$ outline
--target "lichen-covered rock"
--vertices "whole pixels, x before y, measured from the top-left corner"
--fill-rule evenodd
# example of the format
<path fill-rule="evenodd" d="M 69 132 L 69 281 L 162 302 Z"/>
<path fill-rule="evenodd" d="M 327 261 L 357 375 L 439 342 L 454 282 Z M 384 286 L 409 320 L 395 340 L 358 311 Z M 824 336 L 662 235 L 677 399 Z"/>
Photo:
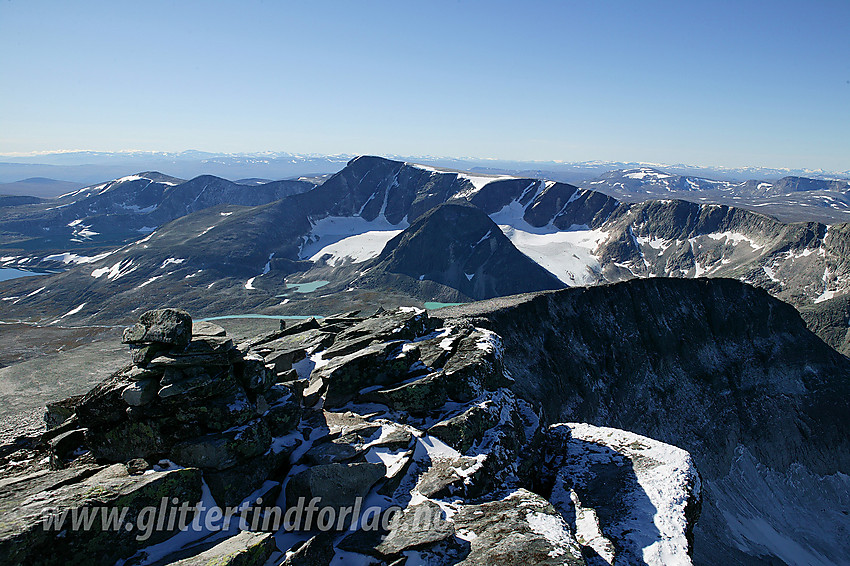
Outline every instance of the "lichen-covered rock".
<path fill-rule="evenodd" d="M 170 451 L 175 461 L 180 465 L 221 470 L 232 467 L 245 460 L 261 455 L 269 449 L 271 442 L 271 434 L 264 420 L 258 419 L 245 425 L 219 433 L 211 434 L 181 442 L 173 447 Z"/>
<path fill-rule="evenodd" d="M 472 447 L 473 443 L 479 440 L 484 436 L 485 432 L 498 424 L 500 415 L 492 407 L 493 403 L 486 401 L 480 404 L 476 404 L 458 415 L 440 422 L 428 429 L 428 433 L 438 438 L 463 454 Z"/>
<path fill-rule="evenodd" d="M 153 401 L 156 397 L 159 390 L 159 381 L 149 378 L 132 382 L 122 390 L 121 395 L 122 399 L 129 405 L 134 406 L 143 406 Z"/>
<path fill-rule="evenodd" d="M 438 504 L 428 501 L 416 505 L 412 505 L 394 516 L 388 533 L 382 542 L 374 548 L 379 554 L 387 556 L 400 555 L 403 551 L 419 549 L 432 546 L 447 539 L 454 537 L 455 533 L 454 524 L 445 518 L 445 513 Z"/>
<path fill-rule="evenodd" d="M 470 541 L 469 554 L 458 564 L 465 566 L 489 566 L 493 564 L 528 564 L 556 566 L 585 564 L 580 549 L 567 524 L 549 502 L 537 495 L 523 489 L 519 489 L 508 494 L 502 499 L 474 505 L 461 505 L 452 519 L 456 533 Z"/>
<path fill-rule="evenodd" d="M 83 397 L 82 395 L 78 395 L 63 400 L 46 404 L 44 418 L 47 430 L 50 430 L 60 425 L 75 414 L 76 408 Z"/>
<path fill-rule="evenodd" d="M 280 566 L 329 566 L 333 561 L 335 554 L 332 535 L 329 533 L 321 533 L 314 536 L 293 548 L 286 556 Z"/>
<path fill-rule="evenodd" d="M 297 445 L 293 445 L 278 452 L 272 449 L 252 458 L 240 459 L 238 463 L 232 467 L 221 470 L 208 468 L 203 470 L 205 479 L 215 500 L 222 506 L 234 506 L 239 504 L 247 497 L 268 481 L 282 480 L 285 473 L 291 451 Z"/>
<path fill-rule="evenodd" d="M 375 391 L 362 392 L 358 397 L 361 401 L 380 403 L 394 409 L 405 411 L 415 415 L 419 415 L 438 410 L 446 404 L 448 396 L 441 380 L 442 374 L 437 372 L 404 384 Z"/>
<path fill-rule="evenodd" d="M 264 359 L 257 355 L 249 354 L 243 358 L 238 365 L 237 376 L 240 382 L 247 391 L 254 393 L 261 393 L 268 390 L 275 383 L 276 375 L 273 370 L 268 367 Z"/>
<path fill-rule="evenodd" d="M 192 328 L 192 336 L 205 337 L 223 337 L 227 335 L 225 329 L 218 325 L 208 321 L 193 321 Z"/>
<path fill-rule="evenodd" d="M 400 342 L 385 342 L 379 344 L 368 346 L 352 354 L 334 358 L 318 372 L 314 379 L 321 379 L 326 384 L 325 405 L 329 407 L 340 406 L 349 401 L 362 389 L 371 386 L 392 383 L 406 374 L 414 362 L 418 360 L 419 352 L 414 346 Z"/>
<path fill-rule="evenodd" d="M 45 474 L 41 472 L 0 480 L 0 512 L 4 518 L 0 523 L 0 556 L 6 564 L 64 565 L 70 563 L 86 565 L 106 565 L 130 556 L 141 547 L 161 542 L 176 533 L 176 526 L 164 523 L 164 528 L 154 529 L 146 540 L 138 540 L 139 531 L 124 529 L 123 525 L 137 525 L 137 518 L 143 508 L 159 506 L 164 497 L 173 497 L 192 505 L 201 498 L 201 472 L 196 469 L 184 469 L 140 475 L 130 475 L 123 464 L 107 467 L 82 467 Z M 99 516 L 90 529 L 72 528 L 72 518 L 84 509 L 92 513 L 96 505 L 116 515 L 125 509 L 122 528 L 104 529 Z M 45 530 L 45 510 L 50 510 L 51 526 Z"/>

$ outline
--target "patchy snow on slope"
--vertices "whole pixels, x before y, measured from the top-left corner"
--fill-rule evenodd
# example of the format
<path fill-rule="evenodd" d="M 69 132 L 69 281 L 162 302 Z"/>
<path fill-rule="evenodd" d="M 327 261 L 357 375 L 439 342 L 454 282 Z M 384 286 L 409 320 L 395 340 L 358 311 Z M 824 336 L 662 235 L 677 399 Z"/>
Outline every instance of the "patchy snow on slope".
<path fill-rule="evenodd" d="M 814 303 L 819 303 L 833 298 L 837 295 L 838 291 L 834 290 L 826 290 L 820 295 L 814 299 Z"/>
<path fill-rule="evenodd" d="M 436 167 L 412 163 L 406 163 L 411 167 L 427 171 L 433 173 L 457 175 L 458 179 L 464 179 L 470 183 L 471 187 L 459 192 L 453 196 L 456 198 L 469 198 L 475 194 L 488 184 L 497 180 L 511 179 L 516 177 L 508 175 L 478 175 L 466 172 L 441 169 Z"/>
<path fill-rule="evenodd" d="M 359 258 L 355 262 L 378 256 L 387 242 L 409 226 L 406 218 L 394 226 L 382 214 L 372 221 L 368 221 L 359 216 L 349 217 L 327 217 L 313 223 L 312 229 L 306 237 L 299 254 L 300 259 L 310 259 L 314 261 L 326 254 L 331 254 L 334 265 L 343 261 L 345 257 Z M 332 247 L 339 242 L 340 246 Z"/>
<path fill-rule="evenodd" d="M 61 316 L 50 324 L 54 324 L 67 317 L 70 316 L 74 315 L 78 313 L 84 308 L 87 303 L 82 303 L 82 304 Z"/>
<path fill-rule="evenodd" d="M 640 180 L 644 180 L 648 177 L 652 179 L 662 179 L 671 178 L 672 175 L 661 173 L 657 171 L 650 169 L 640 169 L 640 170 L 629 172 L 624 174 L 624 177 L 632 179 Z"/>
<path fill-rule="evenodd" d="M 562 518 L 555 515 L 533 511 L 529 511 L 526 516 L 526 520 L 532 531 L 543 536 L 555 548 L 548 554 L 552 557 L 560 556 L 566 554 L 565 548 L 573 544 L 569 529 L 566 523 Z"/>
<path fill-rule="evenodd" d="M 765 274 L 774 282 L 780 282 L 780 281 L 775 275 L 775 268 L 767 265 L 763 265 L 762 268 Z"/>
<path fill-rule="evenodd" d="M 131 211 L 137 213 L 142 214 L 146 214 L 154 211 L 158 208 L 158 204 L 151 205 L 143 208 L 137 205 L 130 205 L 123 203 L 119 205 L 122 209 Z"/>
<path fill-rule="evenodd" d="M 460 457 L 460 453 L 435 437 L 429 435 L 425 435 L 416 439 L 416 444 L 414 450 L 413 459 L 420 461 L 427 457 L 433 462 L 441 460 L 453 460 Z"/>
<path fill-rule="evenodd" d="M 140 289 L 148 285 L 165 276 L 166 275 L 157 275 L 159 276 L 154 276 L 142 283 L 136 289 Z"/>
<path fill-rule="evenodd" d="M 95 262 L 105 258 L 114 252 L 108 252 L 93 256 L 82 256 L 69 252 L 64 253 L 51 255 L 43 258 L 43 261 L 56 261 L 65 264 L 86 264 Z"/>
<path fill-rule="evenodd" d="M 649 237 L 635 237 L 636 240 L 640 246 L 648 246 L 653 249 L 659 251 L 663 254 L 670 246 L 673 242 L 658 238 L 654 236 Z"/>
<path fill-rule="evenodd" d="M 120 261 L 109 267 L 98 268 L 92 271 L 91 276 L 97 279 L 105 275 L 108 280 L 116 280 L 137 269 L 137 266 L 133 267 L 133 261 L 125 259 Z"/>
<path fill-rule="evenodd" d="M 491 176 L 475 175 L 464 173 L 459 173 L 457 178 L 467 180 L 472 186 L 472 187 L 459 192 L 454 196 L 457 198 L 469 198 L 481 190 L 486 185 L 494 181 L 514 178 L 515 177 L 504 175 L 497 175 Z"/>
<path fill-rule="evenodd" d="M 275 254 L 275 252 L 273 252 L 268 256 L 268 260 L 263 269 L 262 275 L 265 275 L 269 273 L 271 269 L 271 261 L 273 258 Z"/>
<path fill-rule="evenodd" d="M 757 250 L 762 249 L 765 245 L 757 243 L 752 237 L 740 233 L 728 231 L 710 234 L 705 235 L 714 240 L 725 240 L 732 243 L 735 245 L 744 242 L 748 243 L 753 249 Z"/>

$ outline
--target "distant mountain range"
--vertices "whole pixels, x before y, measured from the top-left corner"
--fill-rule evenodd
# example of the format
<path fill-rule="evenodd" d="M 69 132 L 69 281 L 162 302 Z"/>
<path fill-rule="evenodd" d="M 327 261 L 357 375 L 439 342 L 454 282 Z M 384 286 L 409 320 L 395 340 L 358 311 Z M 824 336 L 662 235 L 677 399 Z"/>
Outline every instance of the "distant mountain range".
<path fill-rule="evenodd" d="M 186 181 L 158 173 L 141 173 L 86 187 L 56 199 L 0 207 L 0 267 L 64 272 L 0 285 L 0 317 L 61 321 L 122 321 L 138 310 L 165 303 L 185 304 L 201 315 L 253 312 L 276 314 L 317 314 L 367 303 L 462 302 L 524 292 L 652 277 L 731 277 L 756 285 L 797 306 L 817 304 L 850 292 L 850 230 L 846 224 L 790 223 L 736 206 L 652 197 L 661 193 L 701 195 L 708 180 L 675 176 L 647 168 L 614 172 L 588 185 L 612 192 L 652 191 L 642 202 L 629 202 L 603 192 L 555 181 L 500 175 L 483 175 L 376 157 L 357 157 L 329 178 L 266 182 L 252 179 L 243 185 L 208 175 Z M 843 194 L 844 185 L 818 180 L 786 178 L 773 183 L 714 183 L 719 193 L 758 195 L 749 198 L 786 198 L 790 195 Z"/>
<path fill-rule="evenodd" d="M 233 179 L 256 177 L 274 179 L 331 174 L 336 172 L 355 155 L 302 154 L 281 152 L 231 153 L 215 153 L 190 150 L 176 153 L 141 151 L 111 152 L 82 151 L 50 152 L 27 155 L 0 155 L 0 183 L 12 183 L 35 176 L 63 180 L 67 182 L 90 184 L 124 176 L 129 171 L 160 171 L 169 175 L 186 179 L 207 174 Z M 850 171 L 837 172 L 821 170 L 749 167 L 735 168 L 692 165 L 605 161 L 526 161 L 451 157 L 386 155 L 387 158 L 485 174 L 509 174 L 526 177 L 546 178 L 575 184 L 593 179 L 608 171 L 646 167 L 661 169 L 672 174 L 739 182 L 751 179 L 775 180 L 787 176 L 799 176 L 820 179 L 850 179 Z"/>
<path fill-rule="evenodd" d="M 803 221 L 816 219 L 827 222 L 846 222 L 850 216 L 850 181 L 841 179 L 828 179 L 804 177 L 789 175 L 770 181 L 763 180 L 727 181 L 689 175 L 672 174 L 668 171 L 647 167 L 609 171 L 595 179 L 582 182 L 581 186 L 608 194 L 629 202 L 638 202 L 655 198 L 677 198 L 699 202 L 724 204 L 758 210 L 787 221 Z"/>

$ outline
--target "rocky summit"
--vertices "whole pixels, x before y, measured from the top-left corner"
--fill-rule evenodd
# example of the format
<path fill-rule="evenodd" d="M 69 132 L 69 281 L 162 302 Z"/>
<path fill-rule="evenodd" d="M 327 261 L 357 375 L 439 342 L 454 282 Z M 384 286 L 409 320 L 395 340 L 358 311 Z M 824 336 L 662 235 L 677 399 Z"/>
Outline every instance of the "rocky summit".
<path fill-rule="evenodd" d="M 443 318 L 412 308 L 363 316 L 358 312 L 302 320 L 273 332 L 235 341 L 212 322 L 193 322 L 187 312 L 171 308 L 149 311 L 123 333 L 132 361 L 85 395 L 49 406 L 47 432 L 2 447 L 0 562 L 12 564 L 230 564 L 234 565 L 415 564 L 594 564 L 611 563 L 691 564 L 693 533 L 701 505 L 701 480 L 689 452 L 630 432 L 578 423 L 548 423 L 541 403 L 519 397 L 505 359 L 502 337 L 469 317 Z"/>

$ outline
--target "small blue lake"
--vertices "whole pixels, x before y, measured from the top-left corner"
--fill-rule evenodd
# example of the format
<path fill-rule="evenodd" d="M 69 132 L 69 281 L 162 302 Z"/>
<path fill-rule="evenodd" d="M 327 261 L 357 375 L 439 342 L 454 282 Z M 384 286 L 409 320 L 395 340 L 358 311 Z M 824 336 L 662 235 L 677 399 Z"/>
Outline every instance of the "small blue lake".
<path fill-rule="evenodd" d="M 298 293 L 310 293 L 315 291 L 319 288 L 327 285 L 330 281 L 322 280 L 315 281 L 304 283 L 286 283 L 287 289 L 292 289 Z"/>
<path fill-rule="evenodd" d="M 427 310 L 433 310 L 445 307 L 458 306 L 463 305 L 467 303 L 454 303 L 432 302 L 425 302 L 423 307 Z"/>
<path fill-rule="evenodd" d="M 5 281 L 23 277 L 40 275 L 44 275 L 47 273 L 29 271 L 11 268 L 0 268 L 0 281 Z"/>
<path fill-rule="evenodd" d="M 273 319 L 280 320 L 278 319 L 293 320 L 303 320 L 311 318 L 321 319 L 323 316 L 313 315 L 273 315 L 251 314 L 242 314 L 240 315 L 225 315 L 199 319 L 199 321 L 210 321 L 232 319 Z"/>

